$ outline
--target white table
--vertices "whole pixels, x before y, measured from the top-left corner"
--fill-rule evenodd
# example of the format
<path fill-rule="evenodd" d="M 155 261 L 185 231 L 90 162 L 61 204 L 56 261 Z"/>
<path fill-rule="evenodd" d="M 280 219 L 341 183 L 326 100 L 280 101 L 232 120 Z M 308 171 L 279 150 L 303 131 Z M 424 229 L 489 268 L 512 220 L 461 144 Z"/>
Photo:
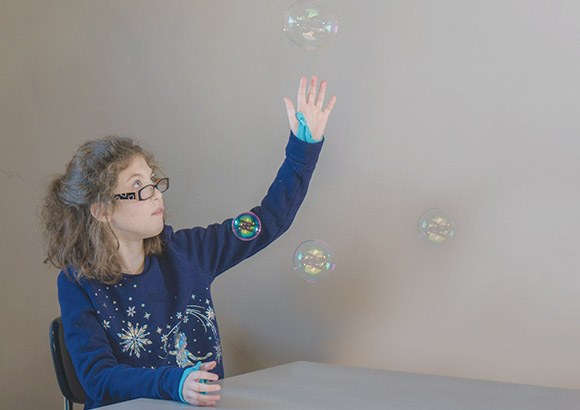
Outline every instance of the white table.
<path fill-rule="evenodd" d="M 580 390 L 566 389 L 428 375 L 305 362 L 296 362 L 223 379 L 218 383 L 222 385 L 221 399 L 215 409 L 246 410 L 364 410 L 368 409 L 397 410 L 580 410 Z M 145 399 L 136 399 L 102 408 L 109 410 L 191 410 L 196 408 L 179 402 Z"/>

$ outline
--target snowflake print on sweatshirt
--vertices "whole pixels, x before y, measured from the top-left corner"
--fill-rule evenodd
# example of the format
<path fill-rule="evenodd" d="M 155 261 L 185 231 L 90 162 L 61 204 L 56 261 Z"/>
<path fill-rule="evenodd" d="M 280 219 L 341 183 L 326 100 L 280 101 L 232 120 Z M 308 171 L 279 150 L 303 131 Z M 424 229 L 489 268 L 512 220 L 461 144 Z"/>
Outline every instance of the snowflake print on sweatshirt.
<path fill-rule="evenodd" d="M 124 352 L 129 351 L 130 356 L 131 355 L 135 354 L 136 358 L 141 356 L 141 350 L 147 345 L 153 344 L 148 338 L 149 332 L 146 332 L 147 328 L 147 324 L 140 327 L 138 323 L 134 327 L 131 322 L 128 322 L 128 329 L 122 329 L 124 333 L 119 333 L 118 336 L 124 341 L 120 343 L 123 347 L 122 351 Z"/>

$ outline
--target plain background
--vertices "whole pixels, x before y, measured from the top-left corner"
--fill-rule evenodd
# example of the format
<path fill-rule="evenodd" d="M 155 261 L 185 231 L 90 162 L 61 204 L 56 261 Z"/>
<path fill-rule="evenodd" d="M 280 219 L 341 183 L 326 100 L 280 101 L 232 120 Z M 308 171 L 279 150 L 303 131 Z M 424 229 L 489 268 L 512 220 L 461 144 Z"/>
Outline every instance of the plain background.
<path fill-rule="evenodd" d="M 327 1 L 340 20 L 337 38 L 323 49 L 309 51 L 292 44 L 282 30 L 284 11 L 293 1 L 269 0 L 0 0 L 0 208 L 2 273 L 0 291 L 0 408 L 58 409 L 62 404 L 51 362 L 48 340 L 48 323 L 60 313 L 56 295 L 57 270 L 43 263 L 44 249 L 38 215 L 45 190 L 52 176 L 62 173 L 78 144 L 110 134 L 135 137 L 158 157 L 173 186 L 164 196 L 170 224 L 178 228 L 220 222 L 258 204 L 281 164 L 289 130 L 282 97 L 295 99 L 299 77 L 314 74 L 328 81 L 328 94 L 339 96 L 326 131 L 326 142 L 308 195 L 291 229 L 270 247 L 221 276 L 213 286 L 227 376 L 299 360 L 580 389 L 580 272 L 579 268 L 580 140 L 580 2 L 573 0 L 425 0 Z M 307 283 L 291 267 L 295 247 L 308 238 L 326 241 L 336 253 L 336 270 L 320 283 Z M 457 222 L 457 236 L 439 246 L 416 237 L 419 215 L 431 208 L 442 208 Z"/>

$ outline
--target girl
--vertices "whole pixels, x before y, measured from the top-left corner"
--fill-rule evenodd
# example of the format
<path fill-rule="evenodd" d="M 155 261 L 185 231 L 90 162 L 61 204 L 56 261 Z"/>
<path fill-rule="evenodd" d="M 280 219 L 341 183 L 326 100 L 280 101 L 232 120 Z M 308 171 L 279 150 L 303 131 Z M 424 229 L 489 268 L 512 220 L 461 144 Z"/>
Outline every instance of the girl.
<path fill-rule="evenodd" d="M 239 240 L 232 231 L 232 219 L 203 228 L 175 230 L 164 223 L 163 193 L 169 188 L 169 179 L 162 176 L 153 157 L 130 139 L 111 137 L 85 143 L 78 150 L 62 175 L 53 181 L 48 191 L 43 211 L 49 261 L 62 270 L 58 278 L 58 293 L 66 341 L 78 378 L 86 392 L 85 409 L 140 397 L 176 400 L 202 406 L 213 406 L 219 398 L 220 385 L 203 383 L 220 379 L 224 375 L 220 339 L 211 296 L 211 284 L 218 275 L 264 248 L 288 229 L 304 198 L 322 146 L 325 127 L 336 100 L 333 96 L 324 109 L 326 82 L 322 82 L 317 96 L 317 77 L 313 76 L 306 94 L 306 77 L 300 79 L 296 111 L 289 98 L 284 98 L 291 129 L 285 160 L 261 204 L 251 210 L 261 220 L 261 231 L 254 240 Z"/>

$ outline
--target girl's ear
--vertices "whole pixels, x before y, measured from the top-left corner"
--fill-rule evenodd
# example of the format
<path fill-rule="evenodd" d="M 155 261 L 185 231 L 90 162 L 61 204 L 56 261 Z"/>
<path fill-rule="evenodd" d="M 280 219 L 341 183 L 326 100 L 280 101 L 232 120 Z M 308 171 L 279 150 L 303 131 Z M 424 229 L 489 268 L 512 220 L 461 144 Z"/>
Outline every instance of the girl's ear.
<path fill-rule="evenodd" d="M 93 203 L 90 208 L 91 214 L 97 221 L 102 222 L 108 222 L 110 216 L 106 213 L 104 204 L 100 203 Z"/>

